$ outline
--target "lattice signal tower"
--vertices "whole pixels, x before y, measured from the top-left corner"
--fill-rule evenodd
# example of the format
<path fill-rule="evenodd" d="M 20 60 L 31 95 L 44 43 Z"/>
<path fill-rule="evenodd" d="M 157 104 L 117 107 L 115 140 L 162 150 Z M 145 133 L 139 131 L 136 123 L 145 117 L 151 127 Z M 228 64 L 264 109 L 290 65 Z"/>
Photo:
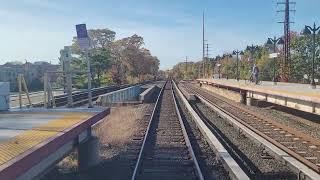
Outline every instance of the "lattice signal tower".
<path fill-rule="evenodd" d="M 290 46 L 290 42 L 291 38 L 290 31 L 290 24 L 294 22 L 290 21 L 290 12 L 296 12 L 295 8 L 291 6 L 295 6 L 297 2 L 293 2 L 289 0 L 286 0 L 282 2 L 278 2 L 277 5 L 283 5 L 284 7 L 285 8 L 277 11 L 278 12 L 283 12 L 285 16 L 284 17 L 284 21 L 277 23 L 283 23 L 284 25 L 284 57 L 281 63 L 281 80 L 285 82 L 288 82 L 290 78 L 290 74 L 292 63 L 291 65 Z"/>

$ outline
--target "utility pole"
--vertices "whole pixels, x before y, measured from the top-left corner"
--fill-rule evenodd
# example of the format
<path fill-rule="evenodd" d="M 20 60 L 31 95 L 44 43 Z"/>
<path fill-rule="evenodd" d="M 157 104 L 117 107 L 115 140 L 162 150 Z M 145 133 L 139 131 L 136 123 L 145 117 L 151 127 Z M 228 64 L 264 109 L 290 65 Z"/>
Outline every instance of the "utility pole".
<path fill-rule="evenodd" d="M 291 65 L 290 46 L 290 24 L 294 22 L 291 22 L 290 19 L 290 12 L 294 12 L 297 10 L 291 9 L 290 5 L 294 5 L 297 3 L 295 2 L 290 2 L 290 0 L 285 0 L 282 2 L 278 2 L 277 5 L 284 5 L 284 9 L 276 11 L 279 12 L 284 12 L 284 21 L 277 23 L 283 23 L 284 25 L 284 57 L 281 68 L 282 70 L 282 78 L 281 76 L 282 81 L 288 82 L 290 77 L 290 73 L 292 64 Z"/>
<path fill-rule="evenodd" d="M 92 86 L 91 77 L 92 79 L 91 74 L 91 68 L 89 56 L 89 50 L 86 50 L 85 53 L 85 55 L 87 63 L 87 68 L 88 88 L 88 108 L 93 108 L 92 95 Z"/>
<path fill-rule="evenodd" d="M 203 68 L 203 79 L 205 76 L 205 14 L 203 10 L 203 21 L 202 26 L 203 24 L 202 31 L 203 29 L 202 34 L 202 46 L 203 52 L 202 56 L 203 66 L 202 70 Z"/>
<path fill-rule="evenodd" d="M 188 58 L 186 55 L 185 62 L 185 79 L 187 79 L 188 71 Z"/>
<path fill-rule="evenodd" d="M 206 65 L 208 65 L 204 67 L 206 67 L 205 71 L 206 73 L 206 77 L 209 76 L 210 63 L 208 63 L 209 59 L 209 44 L 207 43 L 205 43 L 206 52 L 205 57 Z"/>
<path fill-rule="evenodd" d="M 199 61 L 198 70 L 198 77 L 200 80 L 201 76 L 201 63 Z"/>

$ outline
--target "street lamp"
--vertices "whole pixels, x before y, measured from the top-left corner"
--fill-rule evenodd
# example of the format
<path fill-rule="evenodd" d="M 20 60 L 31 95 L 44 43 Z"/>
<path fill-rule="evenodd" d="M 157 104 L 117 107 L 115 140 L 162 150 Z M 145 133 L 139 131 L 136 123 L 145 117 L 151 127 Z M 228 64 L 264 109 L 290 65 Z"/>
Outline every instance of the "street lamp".
<path fill-rule="evenodd" d="M 282 45 L 280 44 L 284 44 L 284 40 L 282 38 L 278 38 L 278 40 L 275 36 L 272 40 L 272 38 L 268 38 L 267 45 L 273 45 L 273 52 L 276 53 L 277 49 L 277 44 Z M 273 65 L 274 63 L 273 72 L 273 81 L 275 85 L 277 81 L 276 74 L 276 58 L 274 55 L 273 60 Z"/>
<path fill-rule="evenodd" d="M 217 64 L 218 68 L 218 77 L 220 80 L 221 76 L 220 77 L 221 70 L 221 64 L 219 63 Z"/>
<path fill-rule="evenodd" d="M 210 60 L 212 64 L 211 67 L 212 65 L 212 77 L 214 77 L 214 74 L 215 70 L 214 72 L 216 61 L 216 59 L 214 58 L 210 58 Z"/>
<path fill-rule="evenodd" d="M 233 50 L 233 55 L 236 55 L 237 59 L 237 75 L 236 73 L 237 76 L 236 78 L 238 82 L 239 80 L 239 54 L 242 55 L 244 55 L 243 51 L 235 50 L 234 52 Z"/>
<path fill-rule="evenodd" d="M 309 26 L 305 26 L 305 28 L 303 32 L 303 34 L 308 35 L 312 35 L 313 44 L 312 45 L 312 75 L 311 86 L 314 90 L 316 88 L 315 77 L 315 45 L 316 47 L 315 42 L 317 30 L 319 34 L 320 34 L 320 31 L 318 31 L 320 29 L 320 25 L 318 28 L 314 22 L 313 28 Z"/>
<path fill-rule="evenodd" d="M 225 59 L 226 58 L 228 62 L 230 57 L 231 58 L 232 58 L 232 54 L 227 53 L 222 55 L 224 56 L 221 58 Z M 227 72 L 227 80 L 229 77 L 229 72 Z"/>
<path fill-rule="evenodd" d="M 221 61 L 220 63 L 221 57 L 219 56 L 216 57 L 216 62 L 218 62 L 218 64 L 216 64 L 218 68 L 218 78 L 220 79 L 221 78 L 220 74 L 221 72 L 221 68 L 220 70 L 221 66 Z"/>
<path fill-rule="evenodd" d="M 246 50 L 250 52 L 250 55 L 252 59 L 252 66 L 254 63 L 253 56 L 254 52 L 258 49 L 258 46 L 254 46 L 253 43 L 251 46 L 247 46 Z"/>

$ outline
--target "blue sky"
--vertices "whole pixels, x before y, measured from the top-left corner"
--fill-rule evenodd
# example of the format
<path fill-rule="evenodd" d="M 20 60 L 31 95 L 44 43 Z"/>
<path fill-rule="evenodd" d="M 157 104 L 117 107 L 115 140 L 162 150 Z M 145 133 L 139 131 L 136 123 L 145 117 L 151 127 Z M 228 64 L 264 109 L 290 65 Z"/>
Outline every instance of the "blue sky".
<path fill-rule="evenodd" d="M 186 55 L 193 60 L 201 58 L 202 54 L 201 44 L 202 34 L 201 25 L 203 9 L 206 13 L 206 38 L 210 46 L 210 54 L 213 56 L 234 50 L 244 48 L 249 44 L 261 44 L 269 37 L 282 35 L 283 29 L 282 25 L 275 23 L 282 20 L 282 14 L 275 11 L 282 8 L 276 6 L 277 0 L 149 0 L 46 0 L 0 0 L 0 16 L 1 20 L 0 29 L 0 65 L 7 61 L 32 61 L 43 60 L 57 63 L 60 49 L 66 45 L 70 45 L 72 38 L 75 34 L 75 24 L 86 23 L 88 28 L 108 28 L 117 32 L 117 39 L 131 35 L 135 33 L 144 37 L 146 47 L 160 59 L 161 69 L 168 69 L 178 62 L 182 61 Z M 293 15 L 293 19 L 296 23 L 291 27 L 299 32 L 305 25 L 315 22 L 320 25 L 320 15 L 317 9 L 320 5 L 320 0 L 297 0 L 296 6 L 297 12 Z"/>

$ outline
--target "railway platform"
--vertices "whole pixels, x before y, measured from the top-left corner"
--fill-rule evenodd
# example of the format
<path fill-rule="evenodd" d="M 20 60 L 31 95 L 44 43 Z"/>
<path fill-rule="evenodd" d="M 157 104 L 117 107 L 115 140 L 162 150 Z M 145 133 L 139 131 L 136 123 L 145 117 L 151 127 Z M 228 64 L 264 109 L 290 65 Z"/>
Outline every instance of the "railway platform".
<path fill-rule="evenodd" d="M 251 100 L 254 99 L 271 103 L 307 112 L 316 114 L 320 115 L 320 85 L 315 89 L 311 89 L 310 85 L 306 84 L 287 83 L 279 82 L 275 85 L 273 82 L 263 81 L 257 85 L 248 82 L 244 80 L 226 79 L 197 79 L 197 82 L 205 86 L 203 87 L 209 90 L 219 92 L 220 95 L 224 96 L 228 96 L 228 98 L 232 98 L 232 96 L 236 96 L 232 99 L 235 99 L 241 102 L 251 105 Z"/>
<path fill-rule="evenodd" d="M 82 108 L 68 109 L 32 109 L 12 110 L 8 112 L 0 112 L 0 179 L 32 179 L 37 177 L 49 169 L 71 151 L 75 148 L 78 148 L 89 141 L 91 137 L 91 127 L 96 123 L 103 119 L 111 110 L 107 108 L 80 109 Z M 88 160 L 88 154 L 78 155 L 87 157 L 81 158 Z M 84 150 L 77 152 L 86 152 Z"/>

